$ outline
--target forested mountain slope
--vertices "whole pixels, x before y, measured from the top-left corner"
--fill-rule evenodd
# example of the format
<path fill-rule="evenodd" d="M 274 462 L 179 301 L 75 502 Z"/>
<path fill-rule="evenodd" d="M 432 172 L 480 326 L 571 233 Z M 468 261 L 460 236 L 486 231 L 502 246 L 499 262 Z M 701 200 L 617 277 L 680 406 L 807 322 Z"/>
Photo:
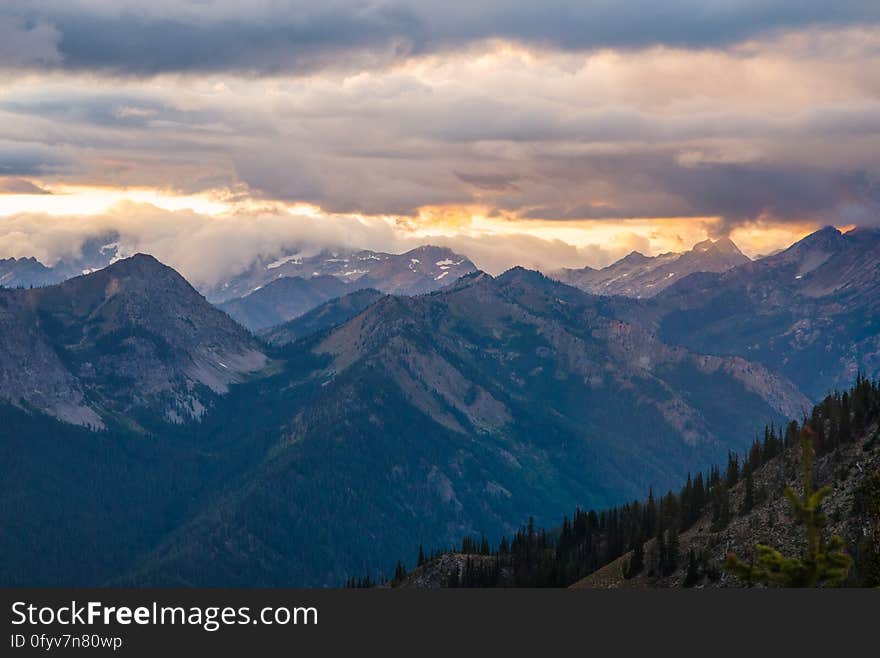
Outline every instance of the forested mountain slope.
<path fill-rule="evenodd" d="M 766 544 L 787 556 L 802 557 L 806 544 L 805 528 L 792 517 L 791 504 L 782 493 L 787 486 L 800 493 L 803 474 L 803 452 L 800 444 L 804 431 L 817 453 L 812 479 L 814 489 L 826 486 L 831 490 L 821 505 L 828 522 L 821 532 L 825 543 L 833 534 L 842 538 L 853 563 L 844 585 L 880 587 L 880 385 L 861 379 L 847 393 L 831 395 L 815 408 L 803 427 L 793 422 L 783 429 L 769 428 L 742 458 L 731 454 L 725 467 L 695 474 L 678 492 L 655 496 L 601 512 L 578 512 L 551 531 L 525 527 L 492 551 L 485 541 L 469 537 L 460 548 L 420 558 L 421 563 L 410 573 L 400 570 L 392 585 L 403 587 L 460 587 L 561 586 L 613 588 L 742 586 L 748 583 L 731 575 L 724 567 L 730 553 L 749 563 L 754 559 L 756 544 Z"/>

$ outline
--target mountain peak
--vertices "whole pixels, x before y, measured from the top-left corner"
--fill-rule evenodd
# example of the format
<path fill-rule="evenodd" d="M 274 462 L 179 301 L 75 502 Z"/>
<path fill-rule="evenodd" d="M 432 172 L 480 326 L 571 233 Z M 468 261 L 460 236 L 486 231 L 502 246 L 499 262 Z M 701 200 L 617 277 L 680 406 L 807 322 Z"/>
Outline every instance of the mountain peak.
<path fill-rule="evenodd" d="M 162 263 L 152 255 L 144 253 L 137 253 L 129 257 L 121 259 L 109 265 L 104 270 L 109 273 L 130 272 L 142 272 L 166 270 L 172 269 Z"/>
<path fill-rule="evenodd" d="M 242 297 L 266 285 L 273 279 L 296 276 L 308 279 L 321 275 L 334 277 L 344 282 L 362 287 L 372 287 L 386 293 L 401 294 L 420 294 L 442 288 L 461 276 L 476 269 L 470 260 L 446 247 L 427 244 L 418 246 L 401 254 L 347 249 L 325 250 L 315 255 L 283 255 L 269 263 L 262 261 L 254 264 L 234 278 L 207 291 L 207 298 L 215 303 L 224 303 Z"/>
<path fill-rule="evenodd" d="M 722 252 L 729 253 L 742 254 L 741 250 L 738 247 L 733 240 L 728 237 L 723 237 L 716 240 L 714 243 L 715 248 Z"/>
<path fill-rule="evenodd" d="M 14 257 L 6 258 L 0 258 L 0 263 L 25 263 L 36 264 L 40 262 L 33 256 L 24 256 L 18 258 Z"/>
<path fill-rule="evenodd" d="M 196 299 L 202 297 L 181 274 L 171 267 L 162 263 L 152 255 L 139 253 L 127 258 L 121 259 L 102 269 L 69 279 L 61 283 L 60 287 L 71 291 L 75 289 L 80 291 L 91 290 L 93 295 L 103 296 L 123 289 L 129 292 L 140 291 L 140 293 L 149 295 L 161 289 L 161 294 L 167 296 L 171 291 L 186 298 Z"/>
<path fill-rule="evenodd" d="M 452 250 L 447 247 L 429 244 L 425 244 L 414 248 L 404 253 L 404 255 L 409 254 L 413 254 L 431 252 L 436 252 L 453 253 Z"/>
<path fill-rule="evenodd" d="M 722 272 L 750 261 L 728 237 L 716 240 L 708 239 L 697 243 L 688 252 L 669 252 L 650 257 L 635 250 L 622 259 L 600 270 L 585 268 L 581 270 L 563 270 L 556 275 L 560 281 L 597 295 L 620 295 L 632 297 L 652 297 L 686 276 L 699 272 Z"/>
<path fill-rule="evenodd" d="M 651 260 L 651 257 L 647 256 L 636 250 L 633 250 L 623 258 L 618 261 L 614 264 L 625 263 L 633 264 L 640 263 Z"/>
<path fill-rule="evenodd" d="M 209 304 L 182 276 L 150 255 L 138 254 L 92 273 L 75 277 L 57 285 L 12 292 L 8 298 L 19 310 L 15 326 L 3 327 L 18 338 L 17 360 L 39 365 L 43 391 L 36 389 L 20 396 L 14 373 L 29 371 L 17 362 L 0 359 L 0 399 L 24 400 L 36 408 L 69 422 L 102 428 L 101 414 L 108 412 L 126 414 L 134 408 L 152 411 L 174 424 L 202 417 L 214 396 L 227 392 L 230 385 L 263 368 L 268 361 L 252 337 L 229 317 Z M 118 381 L 131 381 L 130 388 L 121 391 Z M 29 332 L 36 336 L 32 342 L 20 342 Z M 58 354 L 61 358 L 44 359 L 46 354 Z"/>
<path fill-rule="evenodd" d="M 784 254 L 791 254 L 818 249 L 820 250 L 833 251 L 840 246 L 845 240 L 844 236 L 837 228 L 829 225 L 810 234 L 800 240 L 781 253 Z"/>
<path fill-rule="evenodd" d="M 838 236 L 843 234 L 836 228 L 832 225 L 827 225 L 812 234 L 814 236 L 818 236 L 822 235 L 829 236 Z"/>
<path fill-rule="evenodd" d="M 736 244 L 728 237 L 723 237 L 716 240 L 708 239 L 697 243 L 692 247 L 691 252 L 704 253 L 711 252 L 715 252 L 726 255 L 742 256 L 743 254 Z"/>
<path fill-rule="evenodd" d="M 481 270 L 475 270 L 464 275 L 457 279 L 453 283 L 440 290 L 452 290 L 469 286 L 482 282 L 495 280 L 490 274 L 489 274 Z"/>
<path fill-rule="evenodd" d="M 454 259 L 466 260 L 464 257 L 448 247 L 428 244 L 426 245 L 421 245 L 400 255 L 400 257 L 419 257 L 433 259 Z"/>
<path fill-rule="evenodd" d="M 509 269 L 497 278 L 498 281 L 504 283 L 514 281 L 546 282 L 550 280 L 543 274 L 536 270 L 526 268 L 522 266 L 516 266 Z"/>

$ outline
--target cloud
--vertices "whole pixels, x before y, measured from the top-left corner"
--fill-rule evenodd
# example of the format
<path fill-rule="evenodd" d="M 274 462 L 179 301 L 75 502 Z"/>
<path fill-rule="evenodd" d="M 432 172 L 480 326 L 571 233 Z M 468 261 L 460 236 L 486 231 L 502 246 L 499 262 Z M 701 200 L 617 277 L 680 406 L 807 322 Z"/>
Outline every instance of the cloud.
<path fill-rule="evenodd" d="M 659 45 L 692 48 L 723 47 L 774 31 L 876 24 L 880 19 L 880 8 L 871 0 L 806 1 L 762 0 L 707 3 L 703 0 L 674 0 L 662 3 L 646 0 L 624 3 L 602 0 L 587 3 L 576 0 L 483 0 L 477 3 L 440 0 L 256 0 L 246 3 L 230 0 L 140 2 L 135 0 L 34 0 L 0 8 L 6 22 L 37 25 L 43 42 L 33 57 L 3 61 L 9 66 L 52 65 L 72 70 L 99 70 L 128 75 L 152 75 L 171 72 L 309 73 L 328 68 L 366 70 L 426 54 L 459 50 L 489 39 L 502 39 L 535 47 L 574 51 L 606 48 L 636 49 Z"/>
<path fill-rule="evenodd" d="M 78 256 L 86 240 L 117 234 L 121 256 L 147 252 L 176 269 L 196 286 L 211 286 L 240 272 L 258 258 L 275 258 L 284 251 L 293 249 L 314 253 L 326 248 L 364 248 L 400 254 L 424 243 L 447 246 L 470 257 L 478 267 L 496 275 L 518 264 L 548 272 L 564 267 L 581 267 L 586 264 L 606 265 L 637 248 L 650 254 L 652 243 L 645 235 L 624 231 L 612 240 L 576 245 L 557 238 L 530 235 L 513 226 L 492 231 L 468 232 L 468 226 L 447 234 L 403 232 L 386 220 L 344 216 L 268 212 L 243 216 L 212 216 L 189 211 L 168 211 L 146 204 L 122 203 L 102 214 L 58 216 L 35 213 L 20 213 L 0 218 L 0 258 L 33 256 L 48 266 L 65 257 Z M 693 242 L 704 234 L 696 233 Z"/>
<path fill-rule="evenodd" d="M 629 240 L 609 247 L 598 244 L 577 246 L 558 239 L 547 239 L 524 234 L 501 234 L 477 236 L 456 235 L 450 236 L 432 236 L 425 238 L 424 242 L 448 247 L 467 256 L 482 270 L 497 275 L 517 265 L 546 272 L 552 272 L 564 267 L 579 268 L 586 264 L 597 265 L 607 265 L 632 251 Z M 647 250 L 646 241 L 639 241 L 640 246 Z"/>
<path fill-rule="evenodd" d="M 876 177 L 865 170 L 826 168 L 819 163 L 771 162 L 754 161 L 742 163 L 704 162 L 694 165 L 680 163 L 677 152 L 665 151 L 593 156 L 551 164 L 546 176 L 552 180 L 564 174 L 556 170 L 565 166 L 565 174 L 576 179 L 588 180 L 597 195 L 610 201 L 596 205 L 578 204 L 575 195 L 570 206 L 558 204 L 572 193 L 554 196 L 550 192 L 545 195 L 550 204 L 532 207 L 524 216 L 534 218 L 564 220 L 587 218 L 676 217 L 718 217 L 725 221 L 717 227 L 721 231 L 763 216 L 777 220 L 831 222 L 843 208 L 862 208 L 864 224 L 872 213 L 878 217 L 870 223 L 880 222 L 880 195 Z"/>
<path fill-rule="evenodd" d="M 479 190 L 490 191 L 516 190 L 515 182 L 519 176 L 500 173 L 467 173 L 455 171 L 454 174 L 459 180 Z"/>
<path fill-rule="evenodd" d="M 58 216 L 35 213 L 21 213 L 0 218 L 0 254 L 17 257 L 34 256 L 49 265 L 64 257 L 78 254 L 85 240 L 113 232 L 118 233 L 122 252 L 127 255 L 139 252 L 149 253 L 175 268 L 195 284 L 210 284 L 240 271 L 258 257 L 278 254 L 284 248 L 296 247 L 316 251 L 325 247 L 367 247 L 394 246 L 400 241 L 386 222 L 348 217 L 313 216 L 282 213 L 257 214 L 245 217 L 233 216 L 211 216 L 188 211 L 168 211 L 146 204 L 122 203 L 102 214 Z"/>
<path fill-rule="evenodd" d="M 29 176 L 60 171 L 69 161 L 65 154 L 47 144 L 36 142 L 25 142 L 9 140 L 4 140 L 0 133 L 0 176 Z"/>
<path fill-rule="evenodd" d="M 8 69 L 57 66 L 62 64 L 62 56 L 58 50 L 60 35 L 57 29 L 48 22 L 41 20 L 26 23 L 15 16 L 4 16 L 4 9 L 0 7 L 0 68 Z"/>
<path fill-rule="evenodd" d="M 59 35 L 53 72 L 31 64 L 0 82 L 0 176 L 37 180 L 49 187 L 154 188 L 166 193 L 244 199 L 252 203 L 307 202 L 333 215 L 418 217 L 425 206 L 480 207 L 491 216 L 570 222 L 587 219 L 722 218 L 714 225 L 723 232 L 759 219 L 776 222 L 877 223 L 877 173 L 880 169 L 880 34 L 875 3 L 798 3 L 769 2 L 628 4 L 554 2 L 550 6 L 521 3 L 250 2 L 245 16 L 241 3 L 211 0 L 150 3 L 37 0 L 3 8 L 19 31 L 51 24 Z"/>

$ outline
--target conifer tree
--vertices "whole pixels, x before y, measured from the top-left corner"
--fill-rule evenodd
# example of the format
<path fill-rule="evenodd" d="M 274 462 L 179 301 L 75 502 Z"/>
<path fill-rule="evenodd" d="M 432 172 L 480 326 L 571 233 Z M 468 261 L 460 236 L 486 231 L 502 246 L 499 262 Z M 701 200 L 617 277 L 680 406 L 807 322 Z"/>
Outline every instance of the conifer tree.
<path fill-rule="evenodd" d="M 731 489 L 737 482 L 739 478 L 739 458 L 737 454 L 731 451 L 728 451 L 728 463 L 725 477 L 726 481 L 726 486 Z"/>
<path fill-rule="evenodd" d="M 404 564 L 398 560 L 395 571 L 395 575 L 393 581 L 395 584 L 403 581 L 407 573 Z"/>
<path fill-rule="evenodd" d="M 651 548 L 649 570 L 650 575 L 662 576 L 666 562 L 666 553 L 665 532 L 662 527 L 660 527 Z"/>
<path fill-rule="evenodd" d="M 825 585 L 834 586 L 842 584 L 848 573 L 853 559 L 845 552 L 843 540 L 838 536 L 831 537 L 826 543 L 821 532 L 827 520 L 820 508 L 822 501 L 830 492 L 830 486 L 813 491 L 813 470 L 814 452 L 812 431 L 806 425 L 801 431 L 802 455 L 802 492 L 800 496 L 789 486 L 785 491 L 795 523 L 806 528 L 807 544 L 802 557 L 786 557 L 772 547 L 760 544 L 756 545 L 756 558 L 753 563 L 745 563 L 733 554 L 729 555 L 724 566 L 726 570 L 750 584 L 757 583 L 787 587 L 815 587 Z"/>
<path fill-rule="evenodd" d="M 666 545 L 664 571 L 666 575 L 672 574 L 678 566 L 679 550 L 679 538 L 677 529 L 674 525 L 668 532 L 668 541 Z"/>
<path fill-rule="evenodd" d="M 657 512 L 652 486 L 649 490 L 648 498 L 644 510 L 644 529 L 645 535 L 649 537 L 653 534 L 655 525 L 657 518 Z"/>
<path fill-rule="evenodd" d="M 728 525 L 730 518 L 730 496 L 729 491 L 724 482 L 717 478 L 716 483 L 711 489 L 712 503 L 712 520 L 711 531 L 716 532 L 722 530 Z"/>
<path fill-rule="evenodd" d="M 644 568 L 644 543 L 640 538 L 635 541 L 631 558 L 626 567 L 624 573 L 625 578 L 630 579 L 641 573 Z"/>
<path fill-rule="evenodd" d="M 698 582 L 700 577 L 699 572 L 699 566 L 693 547 L 688 552 L 688 562 L 686 576 L 683 585 L 686 587 L 693 587 Z"/>

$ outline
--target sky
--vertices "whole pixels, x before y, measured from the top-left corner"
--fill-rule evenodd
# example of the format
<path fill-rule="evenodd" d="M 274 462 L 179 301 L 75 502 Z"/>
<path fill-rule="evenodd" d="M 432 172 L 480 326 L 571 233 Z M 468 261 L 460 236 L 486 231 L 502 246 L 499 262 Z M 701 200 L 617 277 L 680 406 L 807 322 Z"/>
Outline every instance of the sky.
<path fill-rule="evenodd" d="M 635 249 L 647 254 L 684 250 L 705 237 L 731 236 L 751 257 L 774 251 L 823 226 L 880 226 L 880 3 L 869 1 L 753 0 L 594 0 L 420 0 L 5 0 L 0 6 L 0 257 L 34 255 L 49 262 L 76 250 L 86 236 L 108 228 L 205 282 L 244 262 L 297 245 L 359 247 L 399 251 L 424 243 L 451 245 L 493 274 L 516 264 L 544 269 L 607 264 Z"/>

